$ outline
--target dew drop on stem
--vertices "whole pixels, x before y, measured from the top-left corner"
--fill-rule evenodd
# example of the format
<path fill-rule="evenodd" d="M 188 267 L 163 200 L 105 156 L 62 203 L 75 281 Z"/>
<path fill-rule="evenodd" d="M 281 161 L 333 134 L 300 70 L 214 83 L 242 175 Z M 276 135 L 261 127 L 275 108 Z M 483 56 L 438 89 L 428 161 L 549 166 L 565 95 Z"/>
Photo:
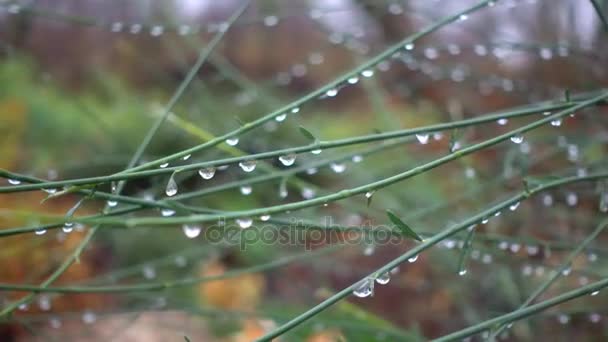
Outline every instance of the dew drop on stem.
<path fill-rule="evenodd" d="M 8 179 L 8 183 L 12 185 L 17 185 L 21 184 L 21 181 L 20 180 L 12 179 Z"/>
<path fill-rule="evenodd" d="M 283 122 L 286 119 L 287 115 L 288 114 L 282 113 L 284 114 L 280 114 L 275 117 L 275 121 L 279 122 Z"/>
<path fill-rule="evenodd" d="M 215 167 L 209 167 L 198 170 L 198 173 L 202 179 L 203 178 L 205 180 L 209 180 L 213 178 L 215 174 L 216 170 Z"/>
<path fill-rule="evenodd" d="M 383 285 L 389 283 L 390 279 L 390 274 L 388 271 L 377 276 L 375 280 L 378 284 Z"/>
<path fill-rule="evenodd" d="M 247 196 L 245 195 L 250 195 L 252 192 L 252 187 L 247 185 L 243 185 L 245 186 L 241 186 L 240 189 L 241 194 Z"/>
<path fill-rule="evenodd" d="M 409 258 L 408 257 L 408 262 L 411 263 L 413 263 L 417 261 L 419 257 L 419 255 L 415 255 L 413 256 Z"/>
<path fill-rule="evenodd" d="M 255 170 L 257 164 L 255 160 L 250 160 L 246 161 L 243 161 L 239 163 L 239 165 L 243 171 L 247 172 L 251 172 Z"/>
<path fill-rule="evenodd" d="M 294 164 L 296 159 L 296 155 L 294 154 L 287 154 L 289 155 L 285 155 L 281 156 L 278 158 L 282 165 L 286 166 L 290 166 Z"/>
<path fill-rule="evenodd" d="M 229 138 L 225 140 L 226 144 L 228 144 L 230 146 L 236 146 L 239 142 L 239 138 L 235 137 L 231 138 Z"/>
<path fill-rule="evenodd" d="M 344 172 L 346 169 L 346 165 L 343 163 L 331 163 L 330 166 L 331 170 L 334 172 L 339 174 Z"/>
<path fill-rule="evenodd" d="M 521 135 L 515 135 L 510 138 L 510 139 L 513 143 L 518 144 L 522 143 L 524 139 L 525 138 Z"/>
<path fill-rule="evenodd" d="M 242 229 L 246 229 L 251 227 L 253 223 L 253 220 L 250 218 L 240 218 L 236 219 L 236 221 L 237 225 Z"/>
<path fill-rule="evenodd" d="M 429 134 L 427 133 L 423 133 L 419 134 L 416 134 L 416 138 L 420 144 L 427 144 L 429 140 Z"/>
<path fill-rule="evenodd" d="M 166 195 L 170 197 L 176 195 L 178 191 L 178 187 L 177 184 L 174 179 L 173 175 L 169 178 L 165 191 Z"/>
<path fill-rule="evenodd" d="M 169 217 L 174 215 L 175 214 L 175 210 L 167 208 L 163 208 L 162 210 L 161 208 L 161 215 L 164 217 Z"/>
<path fill-rule="evenodd" d="M 201 227 L 199 226 L 184 224 L 182 227 L 183 232 L 186 237 L 190 239 L 196 238 L 200 234 L 201 230 Z"/>
<path fill-rule="evenodd" d="M 364 298 L 373 295 L 374 280 L 370 278 L 365 278 L 365 279 L 358 283 L 355 287 L 353 291 L 353 295 L 360 298 Z"/>

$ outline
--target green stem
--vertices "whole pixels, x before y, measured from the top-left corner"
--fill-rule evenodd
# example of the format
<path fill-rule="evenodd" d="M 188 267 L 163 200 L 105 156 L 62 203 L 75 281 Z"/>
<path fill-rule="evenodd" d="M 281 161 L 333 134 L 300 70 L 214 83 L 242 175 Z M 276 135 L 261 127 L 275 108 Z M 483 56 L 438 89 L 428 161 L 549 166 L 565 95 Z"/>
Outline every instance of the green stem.
<path fill-rule="evenodd" d="M 28 291 L 36 293 L 119 293 L 130 292 L 159 291 L 174 288 L 191 286 L 205 282 L 209 282 L 232 278 L 245 274 L 261 272 L 287 265 L 294 262 L 324 255 L 331 253 L 345 246 L 340 244 L 312 251 L 281 258 L 267 263 L 261 264 L 246 268 L 228 271 L 220 275 L 195 277 L 155 283 L 147 283 L 123 285 L 105 286 L 72 286 L 52 287 L 22 284 L 0 284 L 0 291 Z"/>
<path fill-rule="evenodd" d="M 202 49 L 198 59 L 165 108 L 166 108 L 165 115 L 157 120 L 148 132 L 127 166 L 127 169 L 133 167 L 139 160 L 152 139 L 169 113 L 171 108 L 183 93 L 200 68 L 202 64 L 231 26 L 245 10 L 249 4 L 248 0 L 232 15 L 228 21 L 227 29 L 216 34 L 212 42 L 207 46 Z M 99 227 L 98 224 L 89 230 L 83 239 L 79 244 L 53 273 L 41 284 L 41 287 L 47 287 L 62 275 L 74 262 L 78 260 L 82 251 L 88 244 Z M 22 298 L 7 305 L 0 313 L 0 318 L 10 315 L 19 305 L 30 302 L 35 294 L 28 294 Z M 117 186 L 117 193 L 121 192 L 126 183 L 122 182 Z M 109 210 L 107 204 L 103 211 L 104 215 Z"/>
<path fill-rule="evenodd" d="M 552 285 L 562 274 L 566 270 L 571 267 L 571 264 L 578 255 L 582 251 L 601 233 L 608 224 L 608 219 L 606 219 L 601 222 L 591 234 L 586 238 L 569 254 L 558 268 L 552 272 L 551 276 L 544 281 L 521 305 L 518 310 L 525 308 L 530 304 Z M 490 336 L 490 340 L 492 340 L 502 332 L 506 327 L 504 324 L 496 329 Z"/>
<path fill-rule="evenodd" d="M 483 322 L 459 331 L 433 340 L 437 342 L 460 340 L 461 339 L 494 327 L 499 324 L 506 324 L 534 315 L 547 309 L 565 302 L 587 295 L 600 290 L 608 286 L 608 277 L 596 282 L 573 290 L 539 303 Z"/>
<path fill-rule="evenodd" d="M 581 181 L 589 181 L 601 179 L 608 177 L 608 172 L 579 177 L 570 177 L 546 183 L 522 192 L 484 211 L 470 217 L 460 223 L 448 228 L 425 240 L 415 247 L 376 270 L 363 279 L 388 272 L 410 258 L 419 254 L 425 250 L 469 227 L 494 214 L 509 207 L 511 205 L 524 200 L 537 193 L 566 184 Z M 284 324 L 268 334 L 259 339 L 259 341 L 268 341 L 281 335 L 294 328 L 328 308 L 343 299 L 349 296 L 358 285 L 360 280 L 342 290 L 319 304 Z"/>
<path fill-rule="evenodd" d="M 194 153 L 217 145 L 225 141 L 226 139 L 236 137 L 256 128 L 273 119 L 278 115 L 289 113 L 293 110 L 312 100 L 316 99 L 330 90 L 342 85 L 350 78 L 359 75 L 362 71 L 373 68 L 379 63 L 388 58 L 391 58 L 393 54 L 403 49 L 404 45 L 415 41 L 440 29 L 445 26 L 458 20 L 461 15 L 468 15 L 487 6 L 493 0 L 484 0 L 454 15 L 445 18 L 413 34 L 357 67 L 323 86 L 279 109 L 253 121 L 246 123 L 237 129 L 215 138 L 207 142 L 182 151 L 147 163 L 128 170 L 130 172 L 141 170 L 177 159 L 186 155 Z"/>
<path fill-rule="evenodd" d="M 375 191 L 401 181 L 415 176 L 429 170 L 472 153 L 492 146 L 509 139 L 515 135 L 522 134 L 547 124 L 552 121 L 591 105 L 608 97 L 608 92 L 598 96 L 567 109 L 546 117 L 537 121 L 500 135 L 494 138 L 472 145 L 399 174 L 364 185 L 339 191 L 328 195 L 306 200 L 274 206 L 249 210 L 226 212 L 219 215 L 192 215 L 183 217 L 163 218 L 141 218 L 119 219 L 104 218 L 80 220 L 84 222 L 105 223 L 131 227 L 139 225 L 168 225 L 188 223 L 216 221 L 220 219 L 231 219 L 271 214 L 302 209 L 321 205 L 371 191 Z"/>
<path fill-rule="evenodd" d="M 558 109 L 570 108 L 571 112 L 597 102 L 605 97 L 601 96 L 586 101 L 551 104 L 544 106 L 532 106 L 505 112 L 499 112 L 483 116 L 452 122 L 376 134 L 372 134 L 329 141 L 316 142 L 309 145 L 290 148 L 254 154 L 234 157 L 186 165 L 142 171 L 68 180 L 0 187 L 0 193 L 9 193 L 61 187 L 103 183 L 114 181 L 140 178 L 157 175 L 194 170 L 211 167 L 234 164 L 244 161 L 273 158 L 289 154 L 296 154 L 321 149 L 323 150 L 390 139 L 412 136 L 418 134 L 429 134 L 435 132 L 478 125 L 484 123 L 493 122 L 501 118 L 510 118 L 530 115 Z M 0 176 L 10 178 L 11 173 L 5 170 L 0 170 Z"/>

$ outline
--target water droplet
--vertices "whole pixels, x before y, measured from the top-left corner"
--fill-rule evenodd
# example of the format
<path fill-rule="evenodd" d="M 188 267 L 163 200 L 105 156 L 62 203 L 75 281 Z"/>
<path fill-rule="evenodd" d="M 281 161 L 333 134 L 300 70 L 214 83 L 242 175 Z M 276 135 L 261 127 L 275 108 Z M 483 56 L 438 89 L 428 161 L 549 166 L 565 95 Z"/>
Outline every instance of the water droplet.
<path fill-rule="evenodd" d="M 269 215 L 261 215 L 260 218 L 260 220 L 265 222 L 269 220 L 272 217 Z"/>
<path fill-rule="evenodd" d="M 24 311 L 28 310 L 29 306 L 28 303 L 23 303 L 19 305 L 18 308 L 20 311 Z"/>
<path fill-rule="evenodd" d="M 174 258 L 174 262 L 177 267 L 185 267 L 187 264 L 187 259 L 183 255 L 179 255 Z"/>
<path fill-rule="evenodd" d="M 163 34 L 164 30 L 164 29 L 162 26 L 156 25 L 151 28 L 150 33 L 153 36 L 159 36 Z"/>
<path fill-rule="evenodd" d="M 363 161 L 363 156 L 359 155 L 355 155 L 352 157 L 352 161 L 355 163 L 359 163 Z"/>
<path fill-rule="evenodd" d="M 53 329 L 57 329 L 61 328 L 62 324 L 62 322 L 59 318 L 55 317 L 53 317 L 49 319 L 49 324 Z"/>
<path fill-rule="evenodd" d="M 597 323 L 600 322 L 601 318 L 601 315 L 597 313 L 592 313 L 590 314 L 589 315 L 589 321 L 593 323 Z"/>
<path fill-rule="evenodd" d="M 562 270 L 562 275 L 564 276 L 568 276 L 571 272 L 572 271 L 571 267 L 568 267 Z"/>
<path fill-rule="evenodd" d="M 165 168 L 170 164 L 168 162 L 166 163 L 160 164 L 159 167 L 161 168 Z"/>
<path fill-rule="evenodd" d="M 353 293 L 356 297 L 363 298 L 373 295 L 374 280 L 370 278 L 365 278 L 365 279 L 356 285 L 353 291 Z"/>
<path fill-rule="evenodd" d="M 372 244 L 368 244 L 364 246 L 363 254 L 366 256 L 370 256 L 374 254 L 375 250 L 375 246 Z"/>
<path fill-rule="evenodd" d="M 279 20 L 277 16 L 271 15 L 270 16 L 266 16 L 264 19 L 264 24 L 269 27 L 271 27 L 277 25 Z"/>
<path fill-rule="evenodd" d="M 521 249 L 521 245 L 518 243 L 512 243 L 509 248 L 512 253 L 517 253 Z"/>
<path fill-rule="evenodd" d="M 566 203 L 570 206 L 576 206 L 578 202 L 578 196 L 573 192 L 569 192 L 566 197 Z"/>
<path fill-rule="evenodd" d="M 598 290 L 599 291 L 595 291 L 591 293 L 591 296 L 595 296 L 599 294 L 600 291 Z"/>
<path fill-rule="evenodd" d="M 282 165 L 286 166 L 290 166 L 294 164 L 296 159 L 296 155 L 294 154 L 287 154 L 289 155 L 285 155 L 281 156 L 278 158 Z"/>
<path fill-rule="evenodd" d="M 184 224 L 182 227 L 183 232 L 185 236 L 191 239 L 195 238 L 199 235 L 201 231 L 201 227 L 199 226 L 190 225 Z"/>
<path fill-rule="evenodd" d="M 39 229 L 35 230 L 35 235 L 43 235 L 48 231 L 45 229 Z"/>
<path fill-rule="evenodd" d="M 134 34 L 138 34 L 140 31 L 141 33 L 142 25 L 140 24 L 133 24 L 130 29 L 130 33 Z"/>
<path fill-rule="evenodd" d="M 95 322 L 97 318 L 96 314 L 89 310 L 87 310 L 83 312 L 82 317 L 82 321 L 86 324 L 91 324 Z"/>
<path fill-rule="evenodd" d="M 113 22 L 111 26 L 111 31 L 114 32 L 118 32 L 122 31 L 123 25 L 121 22 Z"/>
<path fill-rule="evenodd" d="M 309 188 L 303 188 L 301 192 L 302 197 L 305 199 L 310 199 L 314 198 L 316 193 L 315 192 L 313 189 Z"/>
<path fill-rule="evenodd" d="M 365 193 L 365 197 L 369 199 L 370 198 L 373 196 L 374 192 L 375 191 L 370 191 Z"/>
<path fill-rule="evenodd" d="M 246 160 L 248 161 L 243 161 L 239 163 L 239 165 L 243 171 L 247 172 L 251 172 L 255 170 L 256 166 L 256 161 L 254 160 Z"/>
<path fill-rule="evenodd" d="M 497 120 L 497 123 L 502 126 L 506 125 L 508 123 L 508 119 L 504 118 L 501 118 Z"/>
<path fill-rule="evenodd" d="M 593 253 L 589 253 L 587 257 L 588 259 L 588 261 L 593 262 L 597 261 L 598 257 L 597 254 Z"/>
<path fill-rule="evenodd" d="M 552 206 L 554 201 L 552 196 L 548 194 L 545 194 L 542 198 L 543 205 L 547 207 L 548 207 Z"/>
<path fill-rule="evenodd" d="M 489 218 L 483 218 L 481 222 L 483 224 L 487 224 L 489 222 Z"/>
<path fill-rule="evenodd" d="M 515 135 L 510 138 L 510 139 L 513 143 L 518 144 L 522 143 L 524 139 L 525 138 L 521 135 Z"/>
<path fill-rule="evenodd" d="M 226 144 L 228 144 L 230 146 L 236 146 L 239 142 L 239 138 L 235 137 L 231 138 L 229 138 L 225 140 Z"/>
<path fill-rule="evenodd" d="M 113 200 L 108 200 L 107 203 L 108 207 L 111 207 L 112 208 L 117 206 L 118 202 Z"/>
<path fill-rule="evenodd" d="M 459 16 L 459 20 L 462 21 L 464 21 L 468 19 L 468 15 L 466 14 L 462 14 Z"/>
<path fill-rule="evenodd" d="M 252 192 L 252 187 L 247 185 L 243 186 L 241 186 L 240 189 L 241 194 L 246 195 L 250 195 Z"/>
<path fill-rule="evenodd" d="M 43 294 L 38 297 L 38 304 L 39 308 L 43 311 L 48 311 L 51 309 L 52 303 L 51 305 L 51 300 L 49 296 L 45 294 Z"/>
<path fill-rule="evenodd" d="M 179 32 L 178 30 L 179 35 L 185 35 L 189 34 L 191 30 L 190 26 L 186 25 L 181 25 L 179 28 Z"/>
<path fill-rule="evenodd" d="M 168 208 L 165 208 L 161 209 L 161 214 L 163 217 L 167 217 L 172 216 L 175 214 L 175 210 L 173 210 Z"/>
<path fill-rule="evenodd" d="M 279 122 L 283 122 L 286 119 L 287 115 L 286 113 L 282 113 L 284 114 L 280 114 L 275 117 L 275 121 Z"/>
<path fill-rule="evenodd" d="M 551 123 L 552 126 L 557 127 L 561 126 L 562 120 L 563 119 L 554 119 L 556 120 L 552 120 Z"/>
<path fill-rule="evenodd" d="M 53 188 L 49 189 L 41 189 L 44 191 L 49 194 L 53 194 L 57 192 L 57 189 Z"/>
<path fill-rule="evenodd" d="M 291 113 L 292 113 L 294 114 L 299 112 L 300 110 L 300 108 L 299 107 L 295 107 L 291 109 Z"/>
<path fill-rule="evenodd" d="M 354 84 L 358 83 L 359 79 L 358 77 L 352 77 L 350 78 L 346 81 L 350 84 Z"/>
<path fill-rule="evenodd" d="M 373 76 L 374 75 L 374 71 L 369 69 L 367 70 L 365 70 L 361 72 L 361 75 L 364 77 L 368 78 Z"/>
<path fill-rule="evenodd" d="M 512 204 L 509 206 L 509 210 L 511 211 L 514 211 L 519 207 L 520 203 L 521 202 L 516 202 Z"/>
<path fill-rule="evenodd" d="M 559 316 L 558 314 L 558 322 L 561 324 L 566 324 L 570 321 L 570 317 L 568 315 L 564 314 L 560 314 Z"/>
<path fill-rule="evenodd" d="M 414 43 L 406 43 L 404 46 L 405 50 L 406 50 L 410 51 L 414 49 Z"/>
<path fill-rule="evenodd" d="M 408 257 L 408 262 L 411 263 L 413 263 L 417 261 L 419 257 L 419 255 L 415 255 L 413 256 L 409 258 Z"/>
<path fill-rule="evenodd" d="M 209 180 L 213 178 L 215 174 L 216 170 L 215 167 L 208 167 L 206 168 L 200 169 L 198 172 L 201 178 L 202 178 L 205 180 Z"/>
<path fill-rule="evenodd" d="M 427 144 L 429 139 L 429 134 L 427 133 L 423 133 L 425 134 L 416 134 L 416 137 L 420 144 Z"/>
<path fill-rule="evenodd" d="M 144 265 L 142 269 L 142 273 L 145 279 L 154 279 L 156 276 L 156 271 L 154 267 L 150 265 Z"/>
<path fill-rule="evenodd" d="M 327 97 L 334 97 L 338 94 L 338 90 L 336 89 L 331 89 L 327 91 L 326 94 Z"/>
<path fill-rule="evenodd" d="M 20 180 L 12 179 L 8 179 L 8 183 L 12 185 L 17 185 L 21 184 L 21 181 Z"/>
<path fill-rule="evenodd" d="M 65 222 L 62 228 L 62 231 L 65 233 L 70 233 L 73 229 L 74 224 L 70 222 Z"/>
<path fill-rule="evenodd" d="M 314 149 L 316 150 L 312 150 L 311 153 L 317 155 L 321 153 L 323 151 L 320 149 Z"/>
<path fill-rule="evenodd" d="M 390 279 L 390 273 L 388 272 L 386 272 L 377 276 L 375 280 L 378 284 L 383 285 L 389 283 Z"/>
<path fill-rule="evenodd" d="M 306 170 L 306 174 L 309 175 L 313 175 L 317 173 L 318 171 L 318 169 L 314 167 L 312 168 L 310 168 Z"/>
<path fill-rule="evenodd" d="M 342 163 L 330 163 L 330 169 L 336 173 L 343 173 L 346 169 L 346 165 Z"/>
<path fill-rule="evenodd" d="M 460 270 L 458 274 L 460 275 L 458 276 L 463 276 L 467 274 L 467 270 L 465 269 L 461 269 L 463 270 Z"/>
<path fill-rule="evenodd" d="M 534 245 L 528 245 L 530 246 L 526 246 L 526 250 L 528 254 L 528 255 L 533 256 L 539 253 L 539 247 Z"/>
<path fill-rule="evenodd" d="M 186 161 L 187 160 L 191 157 L 191 154 L 189 154 L 184 156 L 183 155 L 182 160 Z"/>
<path fill-rule="evenodd" d="M 167 183 L 165 191 L 166 195 L 170 197 L 176 195 L 178 191 L 178 187 L 177 184 L 174 179 L 172 175 L 169 179 L 168 183 Z"/>
<path fill-rule="evenodd" d="M 475 169 L 471 168 L 472 167 L 467 167 L 465 170 L 465 177 L 468 179 L 474 179 L 476 175 L 476 173 Z"/>
<path fill-rule="evenodd" d="M 235 220 L 238 226 L 242 229 L 246 229 L 251 227 L 253 223 L 253 220 L 250 218 L 240 218 Z"/>

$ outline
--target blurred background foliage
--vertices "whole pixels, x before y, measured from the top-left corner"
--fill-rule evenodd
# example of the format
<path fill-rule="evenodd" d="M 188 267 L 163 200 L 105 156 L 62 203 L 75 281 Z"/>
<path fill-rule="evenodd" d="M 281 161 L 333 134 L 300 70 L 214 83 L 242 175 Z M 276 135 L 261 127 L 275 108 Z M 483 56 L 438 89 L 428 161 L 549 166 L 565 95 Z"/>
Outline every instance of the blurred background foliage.
<path fill-rule="evenodd" d="M 121 171 L 197 57 L 198 50 L 208 42 L 242 1 L 26 1 L 1 1 L 0 7 L 0 168 L 51 180 L 105 175 Z M 240 137 L 238 146 L 221 145 L 182 163 L 288 148 L 308 143 L 297 129 L 302 125 L 322 139 L 327 140 L 459 120 L 563 96 L 566 88 L 573 94 L 606 87 L 607 33 L 589 0 L 503 0 L 416 42 L 414 49 L 379 65 L 373 76 L 340 90 L 337 96 L 314 99 L 281 123 L 273 121 Z M 201 143 L 258 118 L 318 88 L 436 20 L 473 5 L 473 1 L 429 0 L 305 0 L 285 1 L 255 0 L 223 39 L 146 150 L 144 159 L 150 161 Z M 405 266 L 370 299 L 348 298 L 281 339 L 315 341 L 426 340 L 515 309 L 576 244 L 597 224 L 606 184 L 580 183 L 527 200 L 515 213 L 505 213 L 477 230 L 465 277 L 458 276 L 459 239 L 446 241 Z M 336 250 L 311 256 L 310 251 L 281 267 L 164 291 L 109 294 L 42 294 L 0 325 L 1 340 L 183 340 L 248 341 L 258 337 L 409 249 L 410 243 L 393 246 L 315 246 Z M 523 144 L 500 144 L 377 192 L 369 209 L 363 196 L 283 215 L 321 223 L 328 217 L 338 224 L 367 226 L 386 223 L 384 210 L 392 207 L 422 232 L 433 233 L 521 189 L 522 176 L 589 172 L 606 166 L 607 114 L 602 108 L 582 111 L 555 126 L 544 127 L 526 135 Z M 305 247 L 254 243 L 245 249 L 185 236 L 181 227 L 117 229 L 105 226 L 56 284 L 120 284 L 167 281 L 192 276 L 214 276 L 302 253 Z M 377 180 L 445 155 L 454 141 L 467 146 L 533 121 L 536 117 L 522 117 L 503 124 L 492 123 L 431 136 L 428 144 L 404 143 L 359 156 L 369 146 L 357 145 L 298 157 L 296 166 L 350 152 L 344 173 L 326 167 L 287 178 L 288 196 L 279 196 L 282 179 L 253 185 L 250 196 L 237 187 L 184 202 L 195 206 L 230 211 L 291 202 Z M 0 282 L 36 284 L 50 274 L 81 240 L 88 227 L 79 226 L 70 234 L 59 230 L 0 239 Z M 602 340 L 607 333 L 605 295 L 566 304 L 518 324 L 500 337 L 507 340 Z M 60 220 L 79 198 L 75 194 L 44 201 L 45 192 L 0 195 L 0 229 Z M 547 298 L 606 275 L 604 235 L 572 263 L 572 271 L 542 297 Z M 192 174 L 180 178 L 180 194 L 284 169 L 278 161 L 269 161 L 267 168 L 246 176 L 234 165 L 207 182 Z M 124 191 L 128 196 L 164 198 L 165 175 L 130 181 Z M 105 203 L 90 199 L 77 215 L 96 214 Z M 0 292 L 0 304 L 7 304 L 25 293 Z M 156 209 L 141 214 L 160 216 Z"/>

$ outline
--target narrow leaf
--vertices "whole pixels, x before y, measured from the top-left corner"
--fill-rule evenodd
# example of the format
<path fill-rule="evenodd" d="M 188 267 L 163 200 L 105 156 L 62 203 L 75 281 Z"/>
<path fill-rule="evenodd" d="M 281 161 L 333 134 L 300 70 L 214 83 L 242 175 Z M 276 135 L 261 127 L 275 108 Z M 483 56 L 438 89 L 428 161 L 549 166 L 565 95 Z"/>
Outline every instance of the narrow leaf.
<path fill-rule="evenodd" d="M 423 239 L 416 233 L 405 223 L 397 216 L 390 210 L 386 210 L 388 216 L 391 222 L 397 226 L 403 235 L 410 237 L 418 241 L 423 241 Z"/>
<path fill-rule="evenodd" d="M 471 229 L 470 227 L 469 230 L 464 241 L 461 253 L 460 254 L 458 266 L 458 274 L 462 274 L 466 273 L 466 266 L 467 258 L 469 254 L 472 247 L 472 242 L 475 230 L 475 229 L 474 225 Z"/>
<path fill-rule="evenodd" d="M 300 133 L 312 141 L 317 141 L 317 138 L 308 130 L 302 126 L 299 126 Z"/>

